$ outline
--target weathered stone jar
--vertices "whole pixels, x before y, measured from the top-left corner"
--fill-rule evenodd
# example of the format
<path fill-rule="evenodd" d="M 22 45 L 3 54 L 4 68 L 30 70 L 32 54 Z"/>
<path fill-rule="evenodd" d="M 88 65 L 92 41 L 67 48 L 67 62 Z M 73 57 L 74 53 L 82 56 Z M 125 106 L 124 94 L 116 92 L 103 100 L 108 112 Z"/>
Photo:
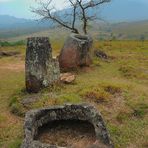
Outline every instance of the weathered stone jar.
<path fill-rule="evenodd" d="M 94 144 L 92 144 L 90 148 L 112 148 L 114 147 L 110 139 L 110 137 L 106 128 L 102 117 L 100 113 L 92 106 L 86 104 L 80 105 L 68 105 L 51 107 L 37 110 L 33 110 L 27 113 L 25 119 L 25 123 L 24 127 L 25 131 L 25 138 L 21 147 L 22 148 L 60 148 L 59 146 L 46 144 L 47 143 L 42 143 L 38 140 L 36 140 L 39 130 L 38 129 L 48 123 L 55 121 L 65 121 L 72 120 L 85 121 L 90 123 L 93 127 L 95 132 L 96 138 L 96 140 Z M 102 147 L 98 144 L 97 143 L 96 145 L 97 141 L 101 141 L 103 143 L 104 147 Z M 84 148 L 86 148 L 85 145 Z M 65 148 L 67 147 L 62 147 Z"/>
<path fill-rule="evenodd" d="M 72 33 L 67 39 L 63 47 L 59 56 L 60 69 L 63 71 L 69 71 L 77 69 L 79 67 L 85 66 L 89 66 L 92 62 L 90 54 L 90 50 L 92 46 L 93 42 L 91 37 L 87 35 L 81 35 Z"/>
<path fill-rule="evenodd" d="M 50 85 L 54 82 L 58 80 L 60 75 L 60 72 L 58 60 L 52 58 L 52 50 L 48 37 L 30 37 L 32 38 L 28 38 L 27 42 L 26 59 L 25 67 L 26 77 L 26 90 L 29 92 L 37 93 L 41 88 L 46 87 Z"/>

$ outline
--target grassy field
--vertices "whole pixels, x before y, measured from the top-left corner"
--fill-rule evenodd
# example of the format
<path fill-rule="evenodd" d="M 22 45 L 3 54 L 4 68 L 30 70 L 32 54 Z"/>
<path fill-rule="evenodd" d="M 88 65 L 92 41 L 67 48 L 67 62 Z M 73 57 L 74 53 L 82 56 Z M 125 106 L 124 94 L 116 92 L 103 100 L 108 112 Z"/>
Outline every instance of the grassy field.
<path fill-rule="evenodd" d="M 76 103 L 87 102 L 94 105 L 102 114 L 103 116 L 116 148 L 144 148 L 148 147 L 147 138 L 148 140 L 148 94 L 148 41 L 143 42 L 133 41 L 95 41 L 94 48 L 101 49 L 108 54 L 109 58 L 107 61 L 95 58 L 93 64 L 88 68 L 84 68 L 76 72 L 77 78 L 74 84 L 69 85 L 59 84 L 44 90 L 38 94 L 34 94 L 30 95 L 25 92 L 24 70 L 25 46 L 0 47 L 0 51 L 18 51 L 22 53 L 17 56 L 0 58 L 0 147 L 5 148 L 18 148 L 22 142 L 23 136 L 23 131 L 24 113 L 30 109 L 65 103 Z M 37 101 L 26 106 L 21 105 L 22 98 L 31 98 L 33 97 L 38 98 Z M 52 42 L 54 55 L 57 55 L 63 43 L 54 42 Z"/>

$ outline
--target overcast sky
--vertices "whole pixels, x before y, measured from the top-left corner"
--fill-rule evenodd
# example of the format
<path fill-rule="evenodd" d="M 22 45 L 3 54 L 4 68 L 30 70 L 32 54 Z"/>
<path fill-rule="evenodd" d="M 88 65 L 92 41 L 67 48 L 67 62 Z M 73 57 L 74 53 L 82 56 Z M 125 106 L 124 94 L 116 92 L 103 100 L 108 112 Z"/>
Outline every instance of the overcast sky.
<path fill-rule="evenodd" d="M 26 18 L 30 17 L 30 18 L 34 16 L 30 11 L 30 7 L 35 7 L 36 5 L 34 4 L 37 4 L 36 0 L 0 0 L 0 15 L 2 14 L 6 14 L 22 18 Z M 57 7 L 57 9 L 61 9 L 65 7 L 66 7 L 66 5 L 65 0 L 53 0 L 53 5 Z M 46 0 L 41 0 L 44 1 Z"/>
<path fill-rule="evenodd" d="M 18 17 L 21 18 L 34 18 L 35 16 L 30 11 L 30 7 L 31 7 L 35 6 L 36 0 L 0 0 L 0 15 L 5 14 Z M 54 5 L 59 9 L 65 8 L 66 7 L 66 3 L 64 2 L 67 0 L 53 0 Z M 112 2 L 116 1 L 120 2 L 121 1 L 127 1 L 127 3 L 130 1 L 136 2 L 134 3 L 141 1 L 139 2 L 145 4 L 143 5 L 148 5 L 148 0 L 112 0 Z M 43 1 L 45 0 L 41 0 Z"/>

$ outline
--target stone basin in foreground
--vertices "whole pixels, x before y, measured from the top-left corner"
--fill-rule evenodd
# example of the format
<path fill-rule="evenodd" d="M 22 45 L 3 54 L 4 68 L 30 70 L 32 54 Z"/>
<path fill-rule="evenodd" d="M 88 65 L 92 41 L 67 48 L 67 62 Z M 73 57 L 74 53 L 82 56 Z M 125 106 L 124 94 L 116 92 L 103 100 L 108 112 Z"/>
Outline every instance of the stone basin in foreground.
<path fill-rule="evenodd" d="M 52 107 L 29 111 L 26 115 L 25 120 L 24 131 L 25 129 L 25 138 L 21 147 L 24 148 L 78 148 L 78 146 L 66 145 L 64 146 L 53 143 L 53 141 L 49 141 L 49 143 L 45 143 L 41 140 L 38 138 L 40 134 L 40 129 L 46 125 L 50 124 L 50 128 L 57 124 L 57 125 L 66 126 L 64 127 L 71 125 L 73 129 L 74 128 L 73 131 L 78 129 L 72 126 L 78 125 L 74 123 L 78 123 L 79 129 L 81 129 L 80 125 L 81 126 L 83 127 L 83 125 L 87 127 L 89 133 L 90 129 L 89 131 L 90 126 L 92 128 L 94 132 L 95 138 L 91 144 L 87 146 L 85 145 L 80 147 L 83 148 L 112 148 L 114 147 L 110 139 L 109 133 L 108 132 L 106 128 L 102 117 L 100 113 L 92 106 L 85 104 L 73 105 L 69 104 L 69 105 L 58 106 L 54 106 Z M 69 136 L 71 135 L 67 135 L 67 137 Z"/>

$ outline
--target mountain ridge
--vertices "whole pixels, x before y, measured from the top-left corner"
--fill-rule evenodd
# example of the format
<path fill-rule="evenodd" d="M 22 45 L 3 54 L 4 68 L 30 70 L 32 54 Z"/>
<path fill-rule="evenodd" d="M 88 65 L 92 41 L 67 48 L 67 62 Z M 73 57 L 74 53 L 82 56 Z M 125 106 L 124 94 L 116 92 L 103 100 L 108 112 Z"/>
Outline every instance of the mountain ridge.
<path fill-rule="evenodd" d="M 117 39 L 119 35 L 121 39 L 140 39 L 141 36 L 144 36 L 147 40 L 148 38 L 148 20 L 124 22 L 120 22 L 116 23 L 102 21 L 98 20 L 98 21 L 91 23 L 90 24 L 90 29 L 92 33 L 95 32 L 101 32 L 99 38 L 105 38 L 106 38 L 106 34 L 105 37 L 104 36 L 104 34 L 108 33 L 107 37 L 109 37 L 112 33 Z M 27 36 L 35 33 L 40 34 L 39 32 L 44 35 L 43 31 L 44 32 L 51 30 L 53 30 L 53 27 L 50 22 L 41 22 L 33 20 L 28 19 L 18 18 L 12 16 L 4 15 L 0 15 L 0 19 L 1 21 L 3 17 L 4 19 L 4 20 L 0 22 L 0 39 L 5 39 L 17 37 L 26 35 Z M 55 26 L 55 30 L 56 32 L 56 28 Z M 54 32 L 51 33 L 54 34 Z"/>

